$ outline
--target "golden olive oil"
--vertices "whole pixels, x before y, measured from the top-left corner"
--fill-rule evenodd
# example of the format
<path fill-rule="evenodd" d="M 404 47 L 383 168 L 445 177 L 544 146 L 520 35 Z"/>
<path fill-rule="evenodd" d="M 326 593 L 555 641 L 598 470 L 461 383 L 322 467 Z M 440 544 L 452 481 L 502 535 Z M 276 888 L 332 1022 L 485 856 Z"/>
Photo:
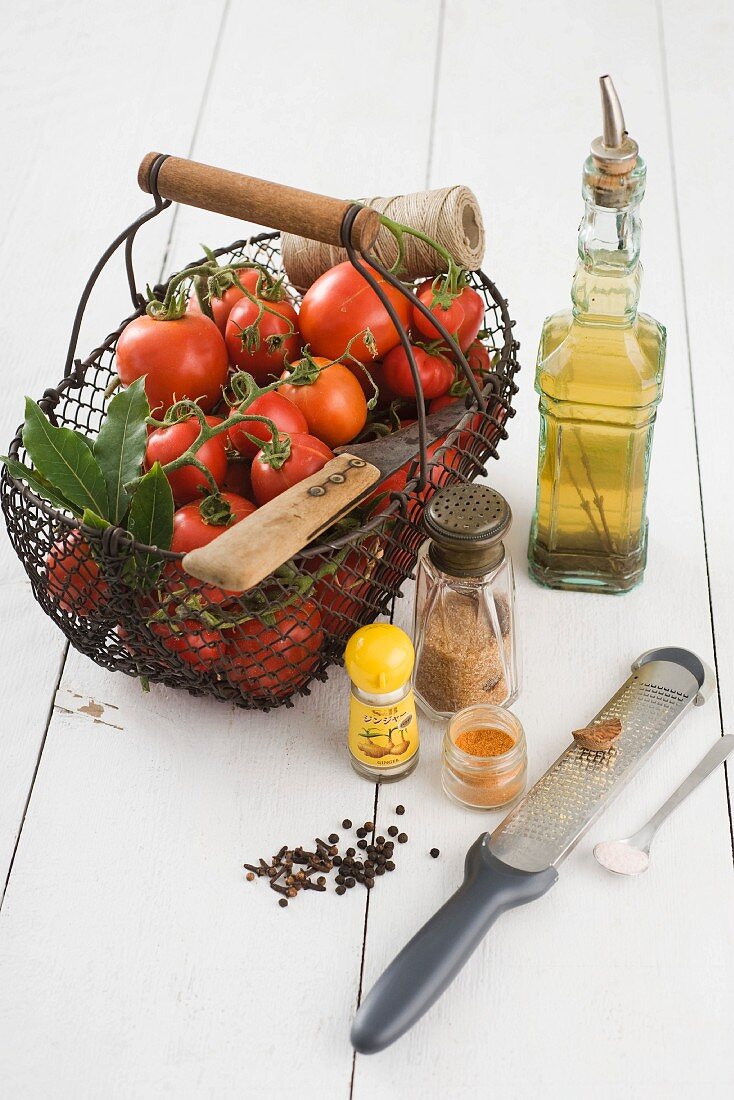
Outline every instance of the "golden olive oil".
<path fill-rule="evenodd" d="M 579 259 L 572 289 L 573 309 L 549 316 L 543 327 L 538 356 L 536 379 L 541 419 L 536 508 L 530 535 L 529 562 L 532 577 L 550 587 L 626 592 L 641 580 L 646 562 L 647 538 L 646 497 L 655 414 L 661 398 L 665 349 L 665 329 L 653 319 L 637 312 L 641 273 L 639 262 L 640 225 L 638 211 L 644 191 L 645 165 L 622 126 L 616 146 L 602 144 L 608 135 L 605 116 L 605 139 L 597 139 L 584 168 L 585 215 L 579 232 Z M 611 171 L 619 166 L 605 159 L 618 148 L 625 172 Z M 595 148 L 601 143 L 604 157 Z"/>

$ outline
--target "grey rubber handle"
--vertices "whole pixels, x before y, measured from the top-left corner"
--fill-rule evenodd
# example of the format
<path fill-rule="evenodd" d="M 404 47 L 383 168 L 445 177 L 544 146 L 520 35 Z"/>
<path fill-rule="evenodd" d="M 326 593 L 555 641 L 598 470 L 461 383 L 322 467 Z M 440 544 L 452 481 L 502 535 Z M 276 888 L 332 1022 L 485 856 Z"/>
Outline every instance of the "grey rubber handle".
<path fill-rule="evenodd" d="M 466 855 L 464 881 L 456 892 L 404 947 L 378 980 L 358 1010 L 351 1031 L 352 1046 L 361 1053 L 376 1053 L 397 1040 L 431 1007 L 457 975 L 499 915 L 545 894 L 557 880 L 557 871 L 552 867 L 536 872 L 522 871 L 505 864 L 492 855 L 488 846 L 489 834 L 484 833 L 471 847 Z"/>

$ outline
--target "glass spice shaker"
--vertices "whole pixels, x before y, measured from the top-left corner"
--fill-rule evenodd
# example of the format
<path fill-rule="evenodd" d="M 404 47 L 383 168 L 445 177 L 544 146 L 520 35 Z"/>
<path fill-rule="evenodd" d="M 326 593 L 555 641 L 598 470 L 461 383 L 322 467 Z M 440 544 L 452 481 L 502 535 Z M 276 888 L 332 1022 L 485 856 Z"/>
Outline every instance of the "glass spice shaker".
<path fill-rule="evenodd" d="M 464 483 L 437 492 L 424 513 L 424 525 L 430 540 L 422 549 L 418 558 L 414 621 L 414 642 L 416 650 L 415 697 L 422 709 L 433 719 L 446 719 L 467 706 L 478 704 L 510 705 L 517 697 L 520 688 L 515 630 L 513 565 L 501 539 L 511 527 L 511 511 L 504 497 L 488 486 Z"/>

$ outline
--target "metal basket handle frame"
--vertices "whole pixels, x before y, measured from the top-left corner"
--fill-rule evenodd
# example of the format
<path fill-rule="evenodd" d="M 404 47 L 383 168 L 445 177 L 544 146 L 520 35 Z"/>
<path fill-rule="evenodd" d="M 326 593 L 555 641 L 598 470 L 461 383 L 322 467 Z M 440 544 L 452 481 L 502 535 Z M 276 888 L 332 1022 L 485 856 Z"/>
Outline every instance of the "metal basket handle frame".
<path fill-rule="evenodd" d="M 374 290 L 394 324 L 407 357 L 417 396 L 417 416 L 419 437 L 418 476 L 414 485 L 420 492 L 428 482 L 428 462 L 425 407 L 421 380 L 410 342 L 393 305 L 371 268 L 428 318 L 452 350 L 468 382 L 479 411 L 486 412 L 485 398 L 461 349 L 439 319 L 404 285 L 370 253 L 381 224 L 377 212 L 353 202 L 338 200 L 159 153 L 150 153 L 143 159 L 138 172 L 139 187 L 153 196 L 154 204 L 114 238 L 95 265 L 85 285 L 76 310 L 66 356 L 63 379 L 59 386 L 47 388 L 38 403 L 55 423 L 54 410 L 65 388 L 83 386 L 86 370 L 119 339 L 120 330 L 145 311 L 145 298 L 137 289 L 132 256 L 134 242 L 139 229 L 176 201 L 249 220 L 272 221 L 278 229 L 345 247 L 350 262 Z M 134 312 L 83 360 L 75 358 L 81 326 L 92 291 L 106 265 L 124 242 L 125 248 L 125 270 Z M 158 550 L 163 556 L 177 558 L 181 555 L 138 544 L 123 528 L 106 529 L 103 542 L 113 553 L 123 542 L 142 551 Z M 22 486 L 23 495 L 56 519 L 65 518 L 27 486 Z M 406 505 L 403 493 L 391 493 L 391 498 L 402 512 Z M 18 452 L 22 435 L 19 427 L 9 453 Z M 489 379 L 499 401 L 499 375 Z M 494 297 L 506 314 L 506 303 L 495 292 Z M 161 180 L 161 169 L 166 165 L 166 174 Z"/>

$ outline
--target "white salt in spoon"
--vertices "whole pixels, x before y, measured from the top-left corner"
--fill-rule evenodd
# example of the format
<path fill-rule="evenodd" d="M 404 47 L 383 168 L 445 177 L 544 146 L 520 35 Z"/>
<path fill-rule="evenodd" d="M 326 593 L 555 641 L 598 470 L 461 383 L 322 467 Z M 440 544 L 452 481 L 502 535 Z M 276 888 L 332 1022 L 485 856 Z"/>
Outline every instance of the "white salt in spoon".
<path fill-rule="evenodd" d="M 647 870 L 651 843 L 660 825 L 684 800 L 687 796 L 723 762 L 734 749 L 734 735 L 726 735 L 719 739 L 689 775 L 645 825 L 631 837 L 620 840 L 604 841 L 597 844 L 593 850 L 596 860 L 609 871 L 622 875 L 637 875 Z"/>

